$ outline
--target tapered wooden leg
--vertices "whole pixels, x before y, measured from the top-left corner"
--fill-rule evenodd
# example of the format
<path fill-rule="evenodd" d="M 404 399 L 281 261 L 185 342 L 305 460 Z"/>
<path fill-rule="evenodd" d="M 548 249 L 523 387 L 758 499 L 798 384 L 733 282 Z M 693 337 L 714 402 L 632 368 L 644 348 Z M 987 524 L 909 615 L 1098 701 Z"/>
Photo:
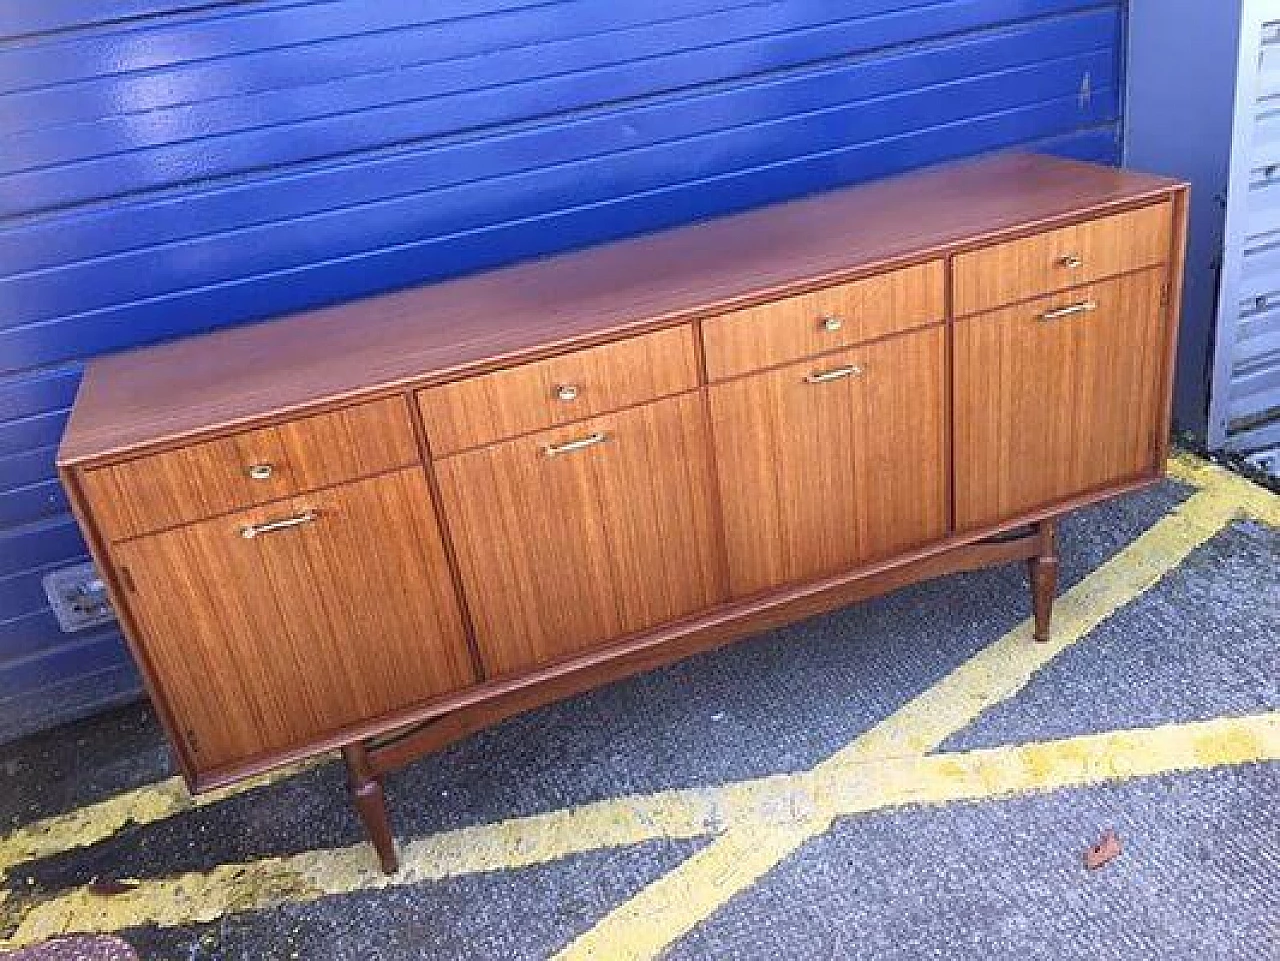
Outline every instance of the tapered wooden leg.
<path fill-rule="evenodd" d="M 1032 593 L 1034 620 L 1033 636 L 1038 643 L 1050 641 L 1050 628 L 1052 609 L 1057 587 L 1059 564 L 1057 548 L 1057 519 L 1050 518 L 1037 524 L 1037 535 L 1039 539 L 1038 554 L 1028 560 Z"/>
<path fill-rule="evenodd" d="M 371 842 L 378 855 L 382 869 L 386 874 L 394 874 L 398 869 L 398 859 L 390 826 L 381 780 L 374 771 L 363 743 L 344 746 L 343 753 L 349 776 L 349 784 L 355 805 Z"/>

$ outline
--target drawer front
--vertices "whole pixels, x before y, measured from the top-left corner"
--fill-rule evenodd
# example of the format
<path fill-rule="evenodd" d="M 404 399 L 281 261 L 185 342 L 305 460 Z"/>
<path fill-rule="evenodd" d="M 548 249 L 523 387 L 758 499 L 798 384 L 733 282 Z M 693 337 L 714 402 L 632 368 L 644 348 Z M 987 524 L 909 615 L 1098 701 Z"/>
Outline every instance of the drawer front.
<path fill-rule="evenodd" d="M 411 464 L 419 459 L 407 403 L 402 396 L 396 396 L 166 451 L 83 472 L 83 486 L 94 516 L 108 540 L 117 540 L 227 513 L 280 498 Z"/>
<path fill-rule="evenodd" d="M 1163 423 L 1164 368 L 1171 332 L 1162 299 L 1165 271 L 1153 269 L 959 321 L 954 327 L 954 354 L 956 523 L 959 530 L 976 529 L 1115 484 L 1155 473 Z"/>
<path fill-rule="evenodd" d="M 962 316 L 1006 305 L 1146 267 L 1162 264 L 1169 258 L 1171 242 L 1171 205 L 1166 202 L 957 255 L 953 261 L 955 315 Z"/>
<path fill-rule="evenodd" d="M 434 457 L 571 422 L 692 389 L 699 381 L 691 326 L 680 326 L 420 391 L 418 400 Z"/>
<path fill-rule="evenodd" d="M 935 260 L 708 319 L 701 324 L 709 379 L 716 380 L 782 364 L 943 320 L 945 309 L 945 274 L 942 260 Z"/>

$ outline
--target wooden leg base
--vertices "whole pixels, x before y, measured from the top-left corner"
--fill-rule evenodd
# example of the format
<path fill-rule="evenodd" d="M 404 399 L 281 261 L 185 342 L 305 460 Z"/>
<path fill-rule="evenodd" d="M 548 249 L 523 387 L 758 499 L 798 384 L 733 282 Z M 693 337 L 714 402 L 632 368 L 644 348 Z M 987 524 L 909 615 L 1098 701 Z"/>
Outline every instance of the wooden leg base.
<path fill-rule="evenodd" d="M 342 748 L 349 775 L 349 784 L 357 811 L 363 823 L 370 841 L 377 853 L 382 870 L 387 874 L 394 874 L 398 869 L 398 860 L 393 836 L 390 828 L 384 793 L 379 775 L 375 773 L 364 744 L 357 743 Z"/>
<path fill-rule="evenodd" d="M 1050 638 L 1052 609 L 1057 589 L 1059 562 L 1057 550 L 1057 539 L 1056 520 L 1049 519 L 1037 524 L 1038 552 L 1028 560 L 1028 565 L 1032 591 L 1034 626 L 1033 636 L 1037 642 L 1048 642 Z"/>
<path fill-rule="evenodd" d="M 1051 518 L 1026 529 L 950 549 L 903 565 L 847 576 L 794 591 L 794 596 L 782 603 L 744 601 L 737 613 L 712 613 L 703 618 L 701 630 L 687 630 L 678 637 L 664 637 L 661 632 L 620 642 L 628 649 L 601 650 L 584 655 L 580 666 L 567 665 L 495 689 L 482 700 L 415 723 L 371 741 L 344 747 L 353 798 L 384 871 L 395 873 L 398 863 L 381 784 L 382 776 L 509 717 L 665 664 L 741 637 L 937 576 L 1026 561 L 1031 574 L 1036 640 L 1048 641 L 1050 616 L 1057 582 L 1056 521 Z"/>

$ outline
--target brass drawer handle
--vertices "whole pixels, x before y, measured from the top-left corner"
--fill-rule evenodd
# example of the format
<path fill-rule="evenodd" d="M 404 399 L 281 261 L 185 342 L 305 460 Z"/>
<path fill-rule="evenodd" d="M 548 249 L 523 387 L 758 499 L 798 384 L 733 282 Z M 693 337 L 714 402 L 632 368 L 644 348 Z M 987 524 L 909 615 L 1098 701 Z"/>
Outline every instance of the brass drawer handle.
<path fill-rule="evenodd" d="M 805 375 L 804 381 L 810 384 L 820 384 L 838 380 L 852 376 L 861 376 L 865 371 L 860 365 L 848 365 L 824 371 L 815 371 Z"/>
<path fill-rule="evenodd" d="M 1073 254 L 1068 254 L 1058 258 L 1057 264 L 1065 269 L 1077 269 L 1083 266 L 1083 260 L 1079 255 Z"/>
<path fill-rule="evenodd" d="M 239 531 L 241 538 L 252 539 L 260 535 L 289 529 L 313 522 L 317 519 L 318 513 L 312 509 L 294 516 L 259 524 L 242 526 Z"/>
<path fill-rule="evenodd" d="M 596 431 L 582 438 L 557 445 L 547 445 L 544 449 L 546 456 L 551 457 L 575 452 L 606 442 L 611 437 L 608 433 L 601 431 Z"/>
<path fill-rule="evenodd" d="M 580 395 L 580 388 L 576 385 L 570 384 L 558 385 L 556 391 L 556 396 L 560 401 L 567 402 L 571 402 L 577 399 Z"/>
<path fill-rule="evenodd" d="M 820 325 L 821 329 L 827 332 L 837 332 L 842 329 L 844 322 L 841 317 L 832 315 L 820 318 Z"/>
<path fill-rule="evenodd" d="M 1041 321 L 1050 321 L 1074 315 L 1093 311 L 1098 308 L 1097 302 L 1089 300 L 1068 306 L 1045 312 L 1041 316 Z"/>
<path fill-rule="evenodd" d="M 260 481 L 269 480 L 273 475 L 274 470 L 273 465 L 266 463 L 250 465 L 247 470 L 247 474 L 250 479 Z"/>

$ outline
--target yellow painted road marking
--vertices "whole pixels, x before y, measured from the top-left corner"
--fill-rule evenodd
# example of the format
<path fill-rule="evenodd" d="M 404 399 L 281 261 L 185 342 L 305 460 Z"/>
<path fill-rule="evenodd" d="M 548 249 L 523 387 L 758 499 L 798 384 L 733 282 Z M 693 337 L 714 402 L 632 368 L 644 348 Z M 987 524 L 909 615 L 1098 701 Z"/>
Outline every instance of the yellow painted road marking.
<path fill-rule="evenodd" d="M 144 924 L 175 925 L 357 890 L 398 886 L 465 874 L 543 863 L 587 850 L 660 838 L 702 836 L 728 823 L 732 846 L 712 845 L 685 861 L 702 865 L 706 878 L 686 887 L 664 885 L 667 911 L 711 910 L 769 870 L 782 857 L 840 817 L 912 804 L 939 804 L 1074 787 L 1114 780 L 1280 759 L 1280 711 L 1262 714 L 1115 732 L 951 754 L 873 760 L 793 775 L 754 779 L 711 789 L 691 789 L 597 804 L 444 833 L 405 845 L 403 870 L 390 878 L 377 871 L 364 845 L 216 867 L 213 871 L 145 881 L 126 893 L 102 897 L 80 888 L 29 908 L 5 946 L 18 947 L 66 932 L 110 932 Z M 616 959 L 647 956 L 624 947 L 647 943 L 647 916 L 629 914 L 630 941 L 577 945 L 587 956 Z"/>
<path fill-rule="evenodd" d="M 647 920 L 676 938 L 675 916 L 705 916 L 827 825 L 828 812 L 815 804 L 803 788 L 812 781 L 868 760 L 927 753 L 994 703 L 1014 695 L 1044 663 L 1182 561 L 1188 552 L 1242 513 L 1280 523 L 1280 499 L 1219 468 L 1188 458 L 1173 463 L 1169 474 L 1203 489 L 1061 598 L 1055 612 L 1055 643 L 1032 645 L 1025 623 L 810 773 L 761 779 L 746 784 L 607 800 L 567 811 L 480 828 L 459 848 L 463 835 L 455 831 L 409 843 L 403 861 L 418 868 L 388 880 L 373 872 L 365 845 L 217 868 L 207 874 L 186 875 L 187 892 L 175 902 L 163 902 L 165 886 L 178 880 L 148 881 L 139 890 L 157 891 L 162 903 L 156 910 L 173 924 L 269 904 L 476 871 L 504 869 L 656 837 L 689 837 L 731 829 L 698 857 L 720 862 L 690 876 L 718 894 L 700 914 L 697 898 L 675 884 L 642 892 L 660 910 Z M 14 864 L 103 840 L 130 823 L 148 823 L 194 806 L 217 802 L 258 784 L 247 784 L 191 800 L 175 778 L 19 830 L 0 842 L 0 876 Z M 6 905 L 0 890 L 0 932 L 22 920 L 33 907 L 29 902 Z M 734 826 L 749 816 L 768 826 L 743 838 L 739 856 L 733 858 Z M 740 806 L 767 803 L 787 813 L 785 818 L 744 813 Z M 46 917 L 74 891 L 37 908 Z M 63 916 L 74 931 L 73 917 L 92 917 L 88 910 Z M 297 769 L 270 774 L 264 781 L 289 776 Z M 663 904 L 662 891 L 677 892 Z M 616 956 L 648 956 L 641 951 Z"/>
<path fill-rule="evenodd" d="M 95 844 L 131 825 L 145 825 L 197 807 L 216 804 L 228 798 L 292 776 L 312 765 L 330 760 L 323 757 L 192 798 L 179 777 L 171 777 L 71 811 L 37 821 L 0 839 L 0 878 L 16 864 Z M 1179 454 L 1170 460 L 1168 475 L 1230 502 L 1227 514 L 1245 514 L 1280 527 L 1280 499 L 1251 482 L 1193 455 Z M 923 734 L 907 735 L 906 730 L 921 732 L 930 717 L 941 721 L 940 711 L 956 706 L 949 689 L 930 702 L 917 699 L 918 711 L 895 713 L 893 725 L 881 725 L 880 738 L 893 743 L 878 743 L 873 739 L 863 739 L 859 754 L 872 755 L 928 749 L 917 744 L 929 741 Z M 1207 512 L 1193 510 L 1203 524 L 1217 523 L 1223 511 L 1210 518 Z M 1061 624 L 1061 608 L 1055 616 Z M 1007 663 L 999 670 L 1008 671 Z"/>
<path fill-rule="evenodd" d="M 1174 479 L 1217 494 L 1230 500 L 1236 505 L 1240 514 L 1262 521 L 1273 527 L 1280 527 L 1280 497 L 1244 477 L 1196 456 L 1180 452 L 1171 457 L 1168 466 L 1167 475 Z"/>
<path fill-rule="evenodd" d="M 69 812 L 35 821 L 0 839 L 0 882 L 12 867 L 23 862 L 54 855 L 102 841 L 131 825 L 146 825 L 185 811 L 219 803 L 231 797 L 280 781 L 331 759 L 326 755 L 248 779 L 228 787 L 192 796 L 179 776 L 127 791 Z"/>
<path fill-rule="evenodd" d="M 1196 480 L 1201 489 L 1059 598 L 1055 603 L 1053 640 L 1046 645 L 1032 642 L 1030 621 L 1023 623 L 814 769 L 820 773 L 873 758 L 926 754 L 994 705 L 1015 695 L 1038 670 L 1124 605 L 1143 593 L 1240 514 L 1240 491 L 1220 474 L 1209 472 Z M 616 908 L 557 955 L 561 959 L 641 959 L 655 956 L 808 840 L 827 829 L 823 819 L 816 818 L 808 830 L 791 830 L 773 837 L 753 826 L 733 829 Z M 740 868 L 744 885 L 736 887 L 721 880 Z M 748 861 L 742 861 L 747 851 L 754 852 Z"/>
<path fill-rule="evenodd" d="M 4 929 L 0 923 L 0 946 L 20 946 L 62 932 L 107 932 L 142 923 L 169 925 L 211 920 L 229 913 L 259 909 L 286 901 L 301 902 L 327 895 L 411 884 L 454 876 L 536 865 L 585 851 L 637 843 L 658 838 L 686 838 L 702 836 L 720 828 L 712 814 L 715 799 L 703 799 L 696 790 L 683 798 L 645 797 L 633 805 L 604 802 L 492 824 L 449 831 L 408 842 L 401 850 L 402 869 L 393 877 L 380 873 L 366 843 L 218 867 L 206 873 L 195 872 L 171 878 L 144 881 L 127 893 L 98 898 L 87 888 L 76 889 L 38 905 L 10 905 L 10 920 L 22 922 L 8 942 L 3 939 Z"/>
<path fill-rule="evenodd" d="M 674 871 L 646 890 L 651 896 L 631 900 L 556 956 L 626 961 L 651 957 L 654 951 L 653 925 L 667 918 L 697 915 L 705 918 L 755 882 L 805 842 L 826 831 L 836 818 L 911 804 L 937 805 L 951 802 L 981 800 L 1095 784 L 1107 781 L 1280 759 L 1280 713 L 1274 713 L 1089 735 L 1066 739 L 957 753 L 871 761 L 798 776 L 789 792 L 802 795 L 803 816 L 791 821 L 770 817 L 764 804 L 758 818 L 737 826 L 684 862 L 696 870 Z"/>

